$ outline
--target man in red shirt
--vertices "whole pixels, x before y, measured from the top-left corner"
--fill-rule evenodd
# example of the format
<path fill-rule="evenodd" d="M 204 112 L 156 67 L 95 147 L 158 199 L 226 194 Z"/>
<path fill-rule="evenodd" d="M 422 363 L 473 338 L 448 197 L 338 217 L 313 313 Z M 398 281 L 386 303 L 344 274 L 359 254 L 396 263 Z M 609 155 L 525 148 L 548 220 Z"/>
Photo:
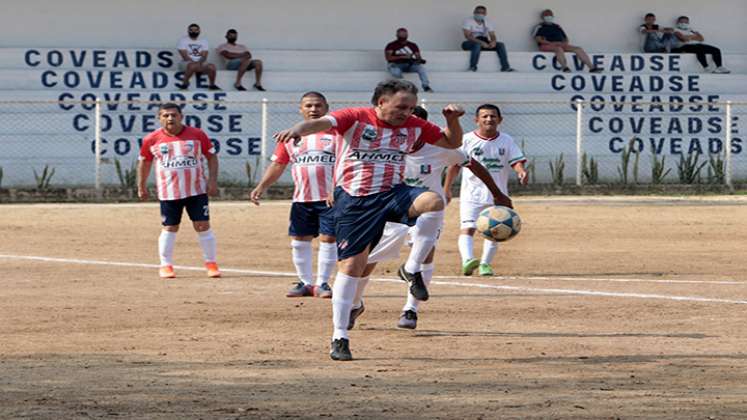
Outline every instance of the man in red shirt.
<path fill-rule="evenodd" d="M 183 115 L 179 106 L 173 103 L 165 103 L 159 107 L 158 116 L 162 128 L 154 131 L 144 138 L 141 146 L 138 167 L 138 197 L 143 201 L 149 199 L 149 194 L 146 185 L 154 160 L 156 164 L 156 183 L 163 227 L 159 240 L 159 252 L 161 263 L 159 274 L 162 278 L 175 278 L 172 258 L 175 241 L 184 208 L 186 210 L 198 234 L 209 278 L 217 278 L 221 275 L 216 262 L 216 241 L 209 222 L 208 195 L 217 195 L 218 159 L 210 139 L 201 129 L 190 127 L 182 124 Z M 207 179 L 203 168 L 206 159 L 209 173 Z"/>
<path fill-rule="evenodd" d="M 396 39 L 385 46 L 385 57 L 388 64 L 387 68 L 391 75 L 400 80 L 403 72 L 414 72 L 418 73 L 422 87 L 425 92 L 432 92 L 424 65 L 426 62 L 421 56 L 419 48 L 415 43 L 408 41 L 408 32 L 406 28 L 399 28 L 396 33 Z"/>
<path fill-rule="evenodd" d="M 412 114 L 417 104 L 417 88 L 408 81 L 394 79 L 379 83 L 374 92 L 371 108 L 348 108 L 335 111 L 323 117 L 299 123 L 289 129 L 276 133 L 275 138 L 281 142 L 298 141 L 310 134 L 335 128 L 340 135 L 336 140 L 335 183 L 336 236 L 339 266 L 333 289 L 333 319 L 334 331 L 330 355 L 333 360 L 352 360 L 347 329 L 351 321 L 363 311 L 354 314 L 353 303 L 361 278 L 367 266 L 369 253 L 381 239 L 387 221 L 413 225 L 419 217 L 421 224 L 413 241 L 411 257 L 399 270 L 400 277 L 409 283 L 410 292 L 419 300 L 427 300 L 429 296 L 420 271 L 420 267 L 435 243 L 440 225 L 440 212 L 446 206 L 440 195 L 425 188 L 408 186 L 404 182 L 405 156 L 415 151 L 425 143 L 452 149 L 461 146 L 462 129 L 458 119 L 465 113 L 460 106 L 449 104 L 442 111 L 447 123 L 445 130 Z"/>

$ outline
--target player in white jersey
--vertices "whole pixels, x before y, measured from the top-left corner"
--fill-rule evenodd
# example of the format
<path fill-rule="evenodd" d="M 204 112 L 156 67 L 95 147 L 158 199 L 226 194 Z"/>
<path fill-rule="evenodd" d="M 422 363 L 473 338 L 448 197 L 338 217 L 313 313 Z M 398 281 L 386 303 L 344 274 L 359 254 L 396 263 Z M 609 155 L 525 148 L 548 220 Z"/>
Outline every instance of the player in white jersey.
<path fill-rule="evenodd" d="M 323 298 L 332 298 L 332 290 L 328 282 L 335 268 L 337 257 L 334 228 L 334 210 L 328 200 L 333 190 L 333 172 L 335 160 L 334 149 L 336 132 L 332 130 L 308 135 L 297 142 L 281 143 L 277 144 L 271 163 L 257 186 L 250 194 L 250 200 L 257 205 L 264 192 L 279 179 L 288 164 L 292 164 L 292 173 L 295 187 L 290 215 L 289 237 L 291 236 L 292 257 L 299 279 L 287 293 L 287 297 L 317 296 Z M 326 99 L 323 94 L 314 91 L 303 94 L 300 104 L 300 112 L 305 121 L 322 117 L 327 114 L 329 107 Z M 319 235 L 319 247 L 316 286 L 314 284 L 312 272 L 312 239 Z"/>
<path fill-rule="evenodd" d="M 160 106 L 158 112 L 159 122 L 163 127 L 144 137 L 140 151 L 138 169 L 138 195 L 141 200 L 147 200 L 149 196 L 146 183 L 152 166 L 156 163 L 156 183 L 163 227 L 159 240 L 159 254 L 161 262 L 159 274 L 163 278 L 175 278 L 172 259 L 176 236 L 185 208 L 198 234 L 209 278 L 217 278 L 221 275 L 216 262 L 216 239 L 210 227 L 209 216 L 208 196 L 217 194 L 218 159 L 210 139 L 201 129 L 183 125 L 181 109 L 174 103 L 165 103 Z M 209 176 L 206 180 L 203 161 L 207 161 Z"/>
<path fill-rule="evenodd" d="M 522 185 L 527 185 L 528 179 L 524 165 L 526 158 L 511 136 L 498 130 L 502 120 L 500 109 L 492 104 L 483 104 L 477 108 L 475 120 L 478 129 L 464 135 L 461 148 L 465 154 L 478 161 L 489 170 L 495 182 L 504 195 L 508 196 L 508 181 L 513 169 Z M 491 195 L 483 183 L 474 174 L 466 173 L 462 176 L 460 192 L 460 206 L 461 232 L 458 245 L 462 261 L 462 271 L 464 275 L 471 275 L 477 267 L 481 276 L 490 276 L 494 274 L 490 264 L 498 249 L 498 243 L 484 239 L 482 256 L 480 260 L 475 259 L 473 252 L 473 236 L 476 230 L 476 221 L 481 211 L 492 204 Z M 460 166 L 452 166 L 447 172 L 445 183 L 447 187 L 447 198 L 450 199 L 450 187 L 460 170 Z"/>
<path fill-rule="evenodd" d="M 412 186 L 423 187 L 440 195 L 445 201 L 445 195 L 442 183 L 443 172 L 452 165 L 467 166 L 478 178 L 482 180 L 493 195 L 493 202 L 498 205 L 510 205 L 510 201 L 507 196 L 503 195 L 494 182 L 489 172 L 477 161 L 468 157 L 461 149 L 447 149 L 426 145 L 406 157 L 405 183 Z M 398 258 L 409 231 L 412 237 L 417 235 L 418 223 L 413 227 L 397 223 L 388 222 L 381 240 L 369 255 L 369 263 L 363 276 L 367 280 L 379 262 Z M 416 329 L 419 305 L 423 302 L 408 292 L 406 301 L 397 325 L 399 328 Z M 421 266 L 421 271 L 424 283 L 428 286 L 432 278 L 434 267 L 435 244 Z M 367 282 L 360 285 L 353 305 L 363 308 L 362 299 L 364 289 Z M 424 108 L 417 106 L 412 114 L 427 121 L 428 113 Z M 350 327 L 354 326 L 355 320 L 363 311 L 358 311 L 352 319 Z M 444 211 L 439 212 L 441 226 L 443 226 Z"/>

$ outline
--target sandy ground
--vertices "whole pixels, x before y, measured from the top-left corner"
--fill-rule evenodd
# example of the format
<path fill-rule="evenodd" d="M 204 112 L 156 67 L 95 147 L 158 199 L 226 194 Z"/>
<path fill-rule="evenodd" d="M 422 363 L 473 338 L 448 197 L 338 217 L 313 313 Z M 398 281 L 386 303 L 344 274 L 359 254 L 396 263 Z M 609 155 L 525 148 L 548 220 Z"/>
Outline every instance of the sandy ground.
<path fill-rule="evenodd" d="M 515 202 L 524 222 L 522 234 L 498 250 L 495 278 L 460 277 L 456 239 L 458 232 L 457 205 L 449 206 L 430 301 L 422 307 L 417 331 L 404 331 L 394 328 L 404 302 L 405 284 L 393 279 L 396 263 L 383 265 L 367 290 L 366 311 L 350 335 L 355 362 L 332 362 L 328 356 L 331 319 L 330 300 L 284 298 L 292 278 L 267 274 L 293 272 L 286 230 L 288 202 L 269 202 L 257 208 L 240 203 L 216 203 L 211 207 L 224 277 L 217 281 L 205 278 L 194 232 L 185 224 L 177 242 L 176 263 L 198 270 L 180 269 L 176 280 L 159 280 L 154 269 L 159 221 L 156 205 L 2 205 L 0 303 L 0 418 L 457 418 L 461 419 L 496 418 L 747 418 L 747 328 L 744 321 L 747 311 L 745 200 L 716 197 L 705 199 L 552 199 L 532 196 Z M 48 256 L 59 260 L 27 259 Z"/>

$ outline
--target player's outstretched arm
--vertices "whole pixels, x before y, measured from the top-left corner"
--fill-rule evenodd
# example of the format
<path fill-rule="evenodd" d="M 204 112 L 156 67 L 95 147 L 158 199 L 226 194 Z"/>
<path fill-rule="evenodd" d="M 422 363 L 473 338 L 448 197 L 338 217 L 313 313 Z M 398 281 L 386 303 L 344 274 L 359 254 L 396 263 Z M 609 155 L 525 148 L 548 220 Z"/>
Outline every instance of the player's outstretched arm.
<path fill-rule="evenodd" d="M 434 145 L 449 149 L 455 149 L 461 146 L 462 142 L 463 132 L 459 119 L 465 112 L 461 106 L 453 104 L 448 104 L 442 111 L 443 114 L 446 120 L 447 126 L 444 131 L 442 138 L 437 141 Z"/>
<path fill-rule="evenodd" d="M 471 159 L 467 167 L 487 186 L 494 198 L 494 204 L 513 208 L 512 202 L 509 197 L 502 192 L 495 183 L 489 171 L 480 163 L 474 159 Z"/>
<path fill-rule="evenodd" d="M 218 193 L 218 182 L 217 184 L 219 168 L 218 159 L 217 154 L 212 154 L 207 158 L 208 174 L 208 187 L 207 192 L 209 196 L 216 196 Z"/>
<path fill-rule="evenodd" d="M 138 162 L 137 172 L 138 186 L 138 198 L 143 201 L 147 200 L 149 198 L 149 194 L 147 188 L 147 179 L 148 179 L 152 164 L 152 161 L 141 159 Z"/>
<path fill-rule="evenodd" d="M 274 138 L 281 143 L 286 143 L 293 140 L 299 140 L 304 136 L 328 130 L 332 128 L 332 122 L 326 118 L 320 118 L 304 121 L 298 123 L 289 129 L 283 130 L 274 134 Z"/>
<path fill-rule="evenodd" d="M 512 167 L 513 169 L 517 174 L 518 179 L 521 185 L 526 186 L 528 183 L 528 175 L 526 171 L 524 166 L 524 162 L 516 162 Z"/>
<path fill-rule="evenodd" d="M 447 204 L 451 201 L 452 197 L 452 190 L 451 188 L 454 180 L 458 175 L 461 169 L 460 165 L 454 165 L 449 167 L 446 173 L 443 186 L 445 195 L 447 202 Z"/>
<path fill-rule="evenodd" d="M 284 171 L 287 165 L 279 164 L 273 161 L 266 170 L 257 186 L 250 192 L 250 201 L 256 205 L 259 205 L 259 201 L 266 190 L 280 178 Z"/>

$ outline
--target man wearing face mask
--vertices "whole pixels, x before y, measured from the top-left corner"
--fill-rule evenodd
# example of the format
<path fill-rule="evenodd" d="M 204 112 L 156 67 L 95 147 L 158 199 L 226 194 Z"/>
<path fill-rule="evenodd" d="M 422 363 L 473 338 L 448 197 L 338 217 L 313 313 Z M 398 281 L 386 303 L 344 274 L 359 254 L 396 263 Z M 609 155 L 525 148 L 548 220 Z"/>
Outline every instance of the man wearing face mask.
<path fill-rule="evenodd" d="M 542 22 L 535 27 L 532 35 L 537 43 L 540 51 L 547 52 L 554 52 L 558 62 L 562 67 L 562 72 L 571 72 L 565 56 L 565 52 L 573 52 L 588 68 L 591 73 L 597 73 L 602 71 L 602 69 L 594 66 L 591 61 L 587 53 L 581 47 L 570 45 L 568 37 L 559 24 L 554 23 L 554 15 L 551 10 L 547 9 L 541 13 Z"/>
<path fill-rule="evenodd" d="M 394 78 L 401 79 L 403 72 L 414 72 L 418 73 L 424 92 L 432 92 L 424 66 L 426 61 L 421 57 L 419 48 L 415 43 L 408 41 L 408 32 L 406 28 L 398 28 L 396 34 L 396 40 L 387 44 L 385 48 L 385 57 L 388 64 L 387 69 Z"/>
<path fill-rule="evenodd" d="M 499 59 L 502 72 L 510 72 L 514 71 L 510 66 L 507 55 L 505 44 L 497 41 L 494 26 L 486 18 L 487 10 L 485 6 L 476 6 L 473 12 L 473 16 L 465 19 L 462 26 L 463 34 L 466 39 L 461 46 L 463 50 L 470 52 L 469 70 L 475 72 L 477 68 L 481 51 L 496 51 Z"/>
<path fill-rule="evenodd" d="M 252 55 L 249 50 L 245 45 L 236 43 L 238 35 L 236 29 L 229 29 L 225 36 L 227 42 L 218 46 L 216 50 L 226 61 L 226 68 L 229 70 L 237 70 L 236 80 L 234 86 L 238 91 L 247 91 L 242 85 L 241 81 L 246 71 L 254 69 L 256 81 L 253 87 L 259 91 L 265 91 L 261 84 L 263 64 L 261 60 L 256 59 L 252 59 Z"/>
<path fill-rule="evenodd" d="M 731 72 L 722 65 L 722 55 L 720 49 L 714 46 L 703 43 L 704 39 L 702 34 L 690 28 L 688 16 L 682 16 L 678 18 L 676 27 L 674 34 L 679 42 L 676 48 L 672 49 L 672 53 L 692 53 L 696 54 L 697 59 L 706 71 L 710 71 L 716 74 L 727 74 Z M 708 64 L 707 55 L 711 55 L 717 68 L 711 70 Z"/>
<path fill-rule="evenodd" d="M 200 31 L 200 26 L 195 23 L 189 25 L 188 30 L 188 35 L 180 39 L 177 45 L 177 48 L 183 60 L 179 65 L 180 70 L 185 72 L 182 83 L 176 85 L 180 89 L 187 89 L 189 86 L 189 81 L 193 74 L 207 73 L 208 77 L 210 90 L 221 90 L 215 85 L 216 69 L 214 64 L 207 63 L 208 53 L 208 43 L 206 39 L 199 39 Z"/>

